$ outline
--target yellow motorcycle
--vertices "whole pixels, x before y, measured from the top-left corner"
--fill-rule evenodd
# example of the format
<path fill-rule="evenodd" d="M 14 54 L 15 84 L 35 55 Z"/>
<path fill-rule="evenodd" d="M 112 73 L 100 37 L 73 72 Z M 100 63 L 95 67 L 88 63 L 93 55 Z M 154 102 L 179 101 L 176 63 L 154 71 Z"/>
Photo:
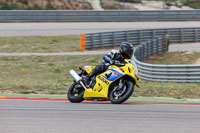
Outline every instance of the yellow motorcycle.
<path fill-rule="evenodd" d="M 139 87 L 138 82 L 140 78 L 137 68 L 134 62 L 128 61 L 130 60 L 125 60 L 125 61 L 119 64 L 118 66 L 114 65 L 109 65 L 108 70 L 98 75 L 93 77 L 90 82 L 89 85 L 86 85 L 83 80 L 85 76 L 86 76 L 96 67 L 92 66 L 84 66 L 84 70 L 80 67 L 78 68 L 82 71 L 80 72 L 82 73 L 78 74 L 73 70 L 69 71 L 70 75 L 74 78 L 74 82 L 68 90 L 68 100 L 73 103 L 79 103 L 85 100 L 105 101 L 109 100 L 113 103 L 115 104 L 119 104 L 124 102 L 132 95 L 135 86 Z"/>

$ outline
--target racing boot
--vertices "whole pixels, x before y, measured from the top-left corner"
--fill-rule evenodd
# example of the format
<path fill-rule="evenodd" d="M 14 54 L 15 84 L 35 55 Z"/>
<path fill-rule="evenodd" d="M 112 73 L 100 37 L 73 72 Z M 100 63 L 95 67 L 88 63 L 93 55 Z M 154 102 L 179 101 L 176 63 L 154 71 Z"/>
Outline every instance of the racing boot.
<path fill-rule="evenodd" d="M 87 88 L 89 88 L 91 80 L 94 75 L 91 73 L 89 73 L 83 80 Z"/>

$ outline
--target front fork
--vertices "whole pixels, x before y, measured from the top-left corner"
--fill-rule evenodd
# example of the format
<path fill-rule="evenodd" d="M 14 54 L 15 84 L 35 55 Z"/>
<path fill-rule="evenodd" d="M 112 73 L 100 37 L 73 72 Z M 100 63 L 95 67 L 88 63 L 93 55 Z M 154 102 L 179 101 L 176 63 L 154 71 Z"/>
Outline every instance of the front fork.
<path fill-rule="evenodd" d="M 116 91 L 119 91 L 124 88 L 124 84 L 125 85 L 127 81 L 123 79 L 119 80 L 122 82 L 119 82 L 119 84 L 117 88 L 116 87 Z"/>

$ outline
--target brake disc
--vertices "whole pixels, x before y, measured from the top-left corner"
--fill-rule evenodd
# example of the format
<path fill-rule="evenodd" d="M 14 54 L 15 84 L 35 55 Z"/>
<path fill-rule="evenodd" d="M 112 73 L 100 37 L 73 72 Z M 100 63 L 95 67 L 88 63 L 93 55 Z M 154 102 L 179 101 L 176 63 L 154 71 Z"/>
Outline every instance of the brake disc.
<path fill-rule="evenodd" d="M 126 86 L 125 86 L 116 92 L 114 92 L 114 96 L 117 97 L 122 95 L 126 90 Z"/>

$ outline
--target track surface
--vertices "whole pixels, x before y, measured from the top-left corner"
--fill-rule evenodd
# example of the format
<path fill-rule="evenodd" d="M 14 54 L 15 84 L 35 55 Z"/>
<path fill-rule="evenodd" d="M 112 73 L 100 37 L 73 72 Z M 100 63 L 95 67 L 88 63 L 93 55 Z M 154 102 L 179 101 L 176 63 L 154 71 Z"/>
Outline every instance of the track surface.
<path fill-rule="evenodd" d="M 1 23 L 0 26 L 0 36 L 27 36 L 48 35 L 75 35 L 88 33 L 101 32 L 119 31 L 124 30 L 135 30 L 160 28 L 169 28 L 190 27 L 200 27 L 200 22 L 198 21 L 182 21 L 184 22 L 176 21 L 172 22 L 85 22 L 81 23 L 77 22 L 69 23 Z"/>
<path fill-rule="evenodd" d="M 115 105 L 108 103 L 86 103 L 74 104 L 64 101 L 51 101 L 7 100 L 0 100 L 0 131 L 3 133 L 68 133 L 75 133 L 79 132 L 84 133 L 125 133 L 129 132 L 146 133 L 195 133 L 199 132 L 200 128 L 200 105 L 179 105 L 145 104 L 137 104 L 131 103 L 127 104 Z"/>

